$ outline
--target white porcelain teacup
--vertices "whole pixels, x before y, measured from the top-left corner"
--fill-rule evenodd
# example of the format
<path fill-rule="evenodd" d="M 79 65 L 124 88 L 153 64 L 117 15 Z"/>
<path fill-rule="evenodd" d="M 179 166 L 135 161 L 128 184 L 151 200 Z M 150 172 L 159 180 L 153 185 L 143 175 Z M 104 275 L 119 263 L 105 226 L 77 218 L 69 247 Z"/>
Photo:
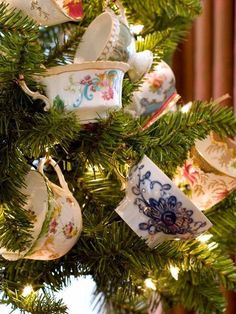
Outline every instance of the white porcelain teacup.
<path fill-rule="evenodd" d="M 70 191 L 62 173 L 56 162 L 51 159 L 42 158 L 38 167 L 38 171 L 31 171 L 26 177 L 26 188 L 22 189 L 23 193 L 28 196 L 25 209 L 29 211 L 32 217 L 33 228 L 31 232 L 32 240 L 32 245 L 19 252 L 14 252 L 7 250 L 4 248 L 0 248 L 0 253 L 5 259 L 12 260 L 24 259 L 45 260 L 51 260 L 56 259 L 66 254 L 74 245 L 78 239 L 82 229 L 82 219 L 80 206 Z M 43 168 L 46 162 L 50 163 L 57 173 L 60 184 L 59 186 L 51 182 L 44 174 Z"/>
<path fill-rule="evenodd" d="M 3 2 L 9 3 L 10 7 L 15 8 L 21 10 L 25 14 L 29 16 L 37 22 L 38 24 L 47 26 L 59 24 L 70 21 L 76 21 L 80 20 L 83 16 L 83 9 L 81 0 L 4 0 Z"/>
<path fill-rule="evenodd" d="M 74 246 L 78 239 L 82 230 L 82 218 L 80 206 L 70 191 L 62 173 L 61 170 L 55 161 L 51 159 L 42 158 L 38 166 L 38 171 L 43 174 L 47 182 L 50 191 L 49 194 L 49 205 L 48 212 L 40 233 L 30 250 L 26 254 L 25 258 L 39 260 L 49 260 L 56 259 L 64 255 Z M 50 163 L 57 173 L 60 184 L 59 186 L 49 180 L 44 174 L 43 168 L 46 162 Z"/>
<path fill-rule="evenodd" d="M 162 60 L 155 66 L 153 71 L 145 75 L 143 82 L 138 89 L 138 90 L 133 93 L 133 98 L 132 105 L 127 109 L 135 116 L 146 115 L 153 114 L 159 111 L 161 112 L 165 111 L 170 110 L 175 103 L 171 101 L 177 94 L 175 84 L 175 77 L 173 72 L 169 65 Z M 169 105 L 165 107 L 166 103 Z"/>
<path fill-rule="evenodd" d="M 236 178 L 236 142 L 228 138 L 221 138 L 212 132 L 212 133 L 202 140 L 196 140 L 195 145 L 196 149 L 201 156 L 214 168 L 223 174 L 231 177 Z"/>
<path fill-rule="evenodd" d="M 137 235 L 146 240 L 147 244 L 153 249 L 157 244 L 166 240 L 181 239 L 188 239 L 196 236 L 210 228 L 212 224 L 205 216 L 163 172 L 146 156 L 130 171 L 126 192 L 126 195 L 119 205 L 116 211 L 133 230 Z"/>
<path fill-rule="evenodd" d="M 5 258 L 9 260 L 17 260 L 24 257 L 30 249 L 33 243 L 38 237 L 40 233 L 45 219 L 48 211 L 48 190 L 46 182 L 44 178 L 38 171 L 34 170 L 30 170 L 30 172 L 26 175 L 25 180 L 25 187 L 22 188 L 21 191 L 27 197 L 26 202 L 24 209 L 29 212 L 31 221 L 33 226 L 30 232 L 32 239 L 32 243 L 28 247 L 24 248 L 19 252 L 14 252 L 10 251 L 3 247 L 0 248 L 0 254 Z"/>
<path fill-rule="evenodd" d="M 212 168 L 205 164 L 205 160 L 201 157 L 194 151 L 192 158 L 188 158 L 185 163 L 183 167 L 178 168 L 174 177 L 173 180 L 177 186 L 183 190 L 197 207 L 202 210 L 205 210 L 210 208 L 218 203 L 228 196 L 232 191 L 236 189 L 236 179 L 218 172 Z"/>
<path fill-rule="evenodd" d="M 86 30 L 77 49 L 74 60 L 75 63 L 79 63 L 87 61 L 104 60 L 120 61 L 129 63 L 130 67 L 128 73 L 132 81 L 139 80 L 143 75 L 149 71 L 153 61 L 153 56 L 152 52 L 148 50 L 136 53 L 135 42 L 134 38 L 131 33 L 126 20 L 124 13 L 122 13 L 122 17 L 115 15 L 113 11 L 106 9 L 106 11 L 96 17 Z M 123 8 L 119 2 L 121 12 L 124 12 Z"/>
<path fill-rule="evenodd" d="M 23 81 L 19 81 L 24 91 L 28 94 L 35 98 L 42 98 L 47 104 L 46 110 L 55 106 L 68 111 L 73 111 L 78 117 L 81 124 L 96 122 L 98 118 L 104 118 L 108 117 L 110 111 L 118 110 L 122 108 L 121 95 L 122 97 L 122 85 L 124 73 L 129 69 L 129 65 L 121 62 L 103 61 L 87 62 L 79 64 L 75 64 L 59 66 L 48 69 L 39 79 L 42 84 L 45 85 L 46 94 L 48 98 L 37 93 L 32 93 L 25 85 Z"/>

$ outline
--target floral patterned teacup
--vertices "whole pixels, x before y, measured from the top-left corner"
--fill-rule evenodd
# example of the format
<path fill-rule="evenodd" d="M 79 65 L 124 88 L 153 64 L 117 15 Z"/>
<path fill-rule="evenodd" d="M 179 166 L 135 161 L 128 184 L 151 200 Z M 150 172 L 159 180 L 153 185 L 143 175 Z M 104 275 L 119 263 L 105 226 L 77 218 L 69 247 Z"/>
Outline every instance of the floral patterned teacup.
<path fill-rule="evenodd" d="M 129 176 L 126 193 L 126 197 L 120 203 L 116 211 L 133 230 L 137 235 L 146 240 L 146 243 L 152 248 L 163 241 L 177 239 L 188 239 L 196 236 L 210 228 L 212 224 L 205 216 L 175 185 L 146 155 L 133 170 L 132 168 Z"/>
<path fill-rule="evenodd" d="M 130 67 L 128 73 L 132 81 L 139 80 L 143 75 L 149 71 L 153 61 L 153 55 L 151 51 L 147 50 L 137 53 L 136 54 L 135 42 L 127 23 L 124 13 L 122 13 L 122 17 L 115 15 L 113 11 L 106 9 L 106 11 L 98 16 L 89 26 L 85 32 L 77 49 L 74 60 L 75 63 L 80 63 L 85 61 L 106 60 L 120 61 L 129 63 Z M 124 12 L 120 2 L 117 2 L 121 12 Z"/>
<path fill-rule="evenodd" d="M 196 152 L 194 157 L 190 158 L 187 160 L 182 168 L 178 168 L 175 176 L 173 180 L 177 186 L 183 190 L 197 207 L 202 210 L 208 209 L 215 205 L 219 202 L 223 200 L 231 192 L 236 189 L 236 179 L 219 173 L 210 172 L 210 168 L 205 172 L 199 161 L 200 156 L 196 157 Z"/>
<path fill-rule="evenodd" d="M 205 140 L 196 140 L 195 145 L 196 149 L 201 156 L 214 168 L 223 174 L 231 177 L 236 178 L 236 142 L 230 139 L 226 138 L 222 139 L 212 132 L 211 134 L 207 136 Z"/>
<path fill-rule="evenodd" d="M 83 16 L 83 11 L 82 0 L 3 0 L 11 6 L 9 7 L 15 8 L 21 10 L 25 14 L 29 16 L 36 21 L 39 25 L 47 25 L 47 26 L 59 24 L 70 21 L 76 21 L 80 20 Z"/>
<path fill-rule="evenodd" d="M 70 191 L 62 173 L 56 162 L 51 159 L 42 158 L 37 169 L 45 176 L 49 189 L 49 206 L 46 218 L 44 221 L 41 231 L 38 237 L 31 248 L 27 253 L 24 258 L 28 259 L 43 260 L 49 260 L 56 259 L 66 254 L 74 245 L 78 239 L 82 229 L 82 219 L 80 206 Z M 48 162 L 52 165 L 56 172 L 61 186 L 55 184 L 48 180 L 43 171 L 43 167 L 46 162 Z"/>
<path fill-rule="evenodd" d="M 24 81 L 19 81 L 19 83 L 25 92 L 34 98 L 40 98 L 44 100 L 47 105 L 45 109 L 49 109 L 51 107 L 56 107 L 66 111 L 73 111 L 78 117 L 81 124 L 96 122 L 98 118 L 107 118 L 110 111 L 118 110 L 122 108 L 121 96 L 122 94 L 122 85 L 124 73 L 129 69 L 129 65 L 121 62 L 103 61 L 96 62 L 87 62 L 79 64 L 75 64 L 59 66 L 48 69 L 42 77 L 39 78 L 40 82 L 44 84 L 48 98 L 38 93 L 31 92 L 27 87 Z"/>
<path fill-rule="evenodd" d="M 176 95 L 175 81 L 175 77 L 173 72 L 167 63 L 161 60 L 155 67 L 153 71 L 145 75 L 144 80 L 142 84 L 137 91 L 134 92 L 133 97 L 133 102 L 131 106 L 127 108 L 134 116 L 147 115 L 155 113 L 159 111 L 160 112 L 166 111 L 171 109 L 171 107 L 176 104 L 172 100 Z"/>
<path fill-rule="evenodd" d="M 48 192 L 47 185 L 43 176 L 39 172 L 32 170 L 25 176 L 25 187 L 21 189 L 22 193 L 27 196 L 27 201 L 24 207 L 24 209 L 28 211 L 30 215 L 31 221 L 33 226 L 31 230 L 32 242 L 31 246 L 25 247 L 19 252 L 12 252 L 4 248 L 0 248 L 0 253 L 5 259 L 12 260 L 17 260 L 24 257 L 30 249 L 34 242 L 38 237 L 40 233 L 45 219 L 48 211 Z"/>

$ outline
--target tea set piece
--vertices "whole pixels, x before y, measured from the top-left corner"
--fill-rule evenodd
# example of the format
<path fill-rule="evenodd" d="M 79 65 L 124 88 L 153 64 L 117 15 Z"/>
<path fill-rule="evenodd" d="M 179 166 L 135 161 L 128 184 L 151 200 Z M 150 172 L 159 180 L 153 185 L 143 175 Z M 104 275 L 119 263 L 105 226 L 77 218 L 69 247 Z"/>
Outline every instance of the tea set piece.
<path fill-rule="evenodd" d="M 197 151 L 206 161 L 210 165 L 221 173 L 231 177 L 236 178 L 236 146 L 235 142 L 229 139 L 219 138 L 216 134 L 212 133 L 203 140 L 196 140 L 195 145 Z"/>
<path fill-rule="evenodd" d="M 148 72 L 152 66 L 153 58 L 152 52 L 148 50 L 136 53 L 135 40 L 129 28 L 125 15 L 123 6 L 119 1 L 115 1 L 121 12 L 121 16 L 116 15 L 113 11 L 108 8 L 101 14 L 95 18 L 86 30 L 78 46 L 73 63 L 81 63 L 86 61 L 107 60 L 127 62 L 130 66 L 128 73 L 132 81 L 136 81 L 142 78 L 144 74 Z"/>
<path fill-rule="evenodd" d="M 50 109 L 50 107 L 57 107 L 66 111 L 73 111 L 77 116 L 81 124 L 96 122 L 98 118 L 106 118 L 111 111 L 122 109 L 121 95 L 122 97 L 122 85 L 124 74 L 129 68 L 128 64 L 120 62 L 104 61 L 95 61 L 93 62 L 86 62 L 79 64 L 74 64 L 58 66 L 47 69 L 45 73 L 38 79 L 45 87 L 47 97 L 37 92 L 35 93 L 29 90 L 29 89 L 23 80 L 19 80 L 19 84 L 25 92 L 34 98 L 41 98 L 46 104 L 46 110 Z"/>
<path fill-rule="evenodd" d="M 30 17 L 40 25 L 48 26 L 55 25 L 70 21 L 77 21 L 81 20 L 83 16 L 83 12 L 82 1 L 74 0 L 15 0 L 4 0 L 3 2 L 7 3 L 11 8 L 15 8 L 22 11 L 26 15 Z"/>
<path fill-rule="evenodd" d="M 64 255 L 74 246 L 78 239 L 82 230 L 82 218 L 80 206 L 69 189 L 61 170 L 55 161 L 51 159 L 44 158 L 39 162 L 38 170 L 46 179 L 50 191 L 49 194 L 49 207 L 48 212 L 40 233 L 30 250 L 26 254 L 25 258 L 39 260 L 51 260 L 59 258 Z M 49 180 L 45 175 L 43 170 L 45 163 L 49 163 L 53 167 L 57 174 L 61 186 L 59 186 Z"/>
<path fill-rule="evenodd" d="M 173 180 L 174 183 L 183 191 L 184 191 L 191 200 L 199 209 L 204 210 L 208 209 L 212 207 L 221 201 L 226 197 L 234 190 L 236 189 L 236 179 L 218 172 L 213 169 L 207 165 L 206 165 L 204 160 L 194 151 L 192 154 L 185 163 L 183 167 L 179 167 Z"/>
<path fill-rule="evenodd" d="M 30 220 L 33 226 L 31 230 L 32 244 L 38 237 L 41 231 L 43 223 L 46 217 L 48 210 L 48 206 L 49 198 L 47 185 L 44 178 L 38 171 L 34 170 L 30 170 L 28 174 L 26 175 L 25 180 L 25 187 L 22 188 L 21 191 L 27 198 L 26 203 L 23 208 L 28 212 L 30 216 Z M 24 257 L 30 249 L 31 245 L 30 247 L 24 248 L 19 252 L 12 252 L 3 247 L 0 248 L 0 253 L 5 259 L 12 260 L 17 260 Z"/>
<path fill-rule="evenodd" d="M 173 72 L 169 65 L 165 62 L 162 59 L 154 68 L 153 72 L 147 73 L 144 77 L 143 82 L 140 86 L 138 90 L 133 93 L 132 104 L 128 109 L 132 114 L 133 116 L 138 117 L 142 115 L 148 115 L 153 114 L 161 110 L 162 108 L 166 110 L 170 109 L 175 103 L 167 106 L 167 108 L 163 108 L 165 105 L 167 102 L 169 104 L 171 99 L 177 94 L 175 84 L 175 77 Z"/>
<path fill-rule="evenodd" d="M 150 248 L 154 248 L 158 244 L 166 240 L 183 239 L 189 239 L 195 237 L 209 229 L 213 225 L 206 217 L 180 189 L 145 155 L 137 165 L 131 169 L 128 179 L 125 198 L 120 203 L 116 210 L 121 217 L 133 230 L 137 235 L 144 239 Z"/>
<path fill-rule="evenodd" d="M 33 226 L 31 233 L 32 239 L 32 245 L 20 252 L 11 252 L 4 248 L 0 248 L 0 253 L 5 259 L 12 260 L 24 259 L 45 260 L 51 260 L 56 259 L 64 255 L 74 246 L 78 239 L 82 229 L 82 219 L 80 206 L 70 191 L 62 173 L 59 167 L 53 159 L 44 158 L 39 162 L 38 171 L 34 170 L 30 171 L 25 180 L 26 188 L 22 189 L 22 193 L 27 194 L 27 201 L 25 208 L 30 213 Z M 46 162 L 51 164 L 57 173 L 60 184 L 59 186 L 49 180 L 45 175 L 43 169 Z"/>

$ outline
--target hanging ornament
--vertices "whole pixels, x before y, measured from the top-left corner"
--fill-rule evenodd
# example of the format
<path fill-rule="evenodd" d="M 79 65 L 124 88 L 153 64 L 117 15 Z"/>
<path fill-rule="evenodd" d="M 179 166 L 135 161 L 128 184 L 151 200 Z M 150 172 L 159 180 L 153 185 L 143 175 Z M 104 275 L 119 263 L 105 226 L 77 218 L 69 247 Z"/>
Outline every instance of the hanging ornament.
<path fill-rule="evenodd" d="M 31 223 L 33 224 L 33 228 L 31 229 L 32 243 L 37 239 L 40 233 L 48 211 L 48 201 L 49 201 L 47 185 L 43 176 L 38 172 L 34 170 L 30 170 L 28 174 L 26 175 L 25 180 L 25 187 L 22 188 L 21 192 L 27 196 L 26 204 L 24 205 L 24 209 L 29 212 Z M 3 247 L 0 248 L 0 254 L 5 258 L 9 260 L 16 260 L 22 258 L 26 255 L 29 250 L 31 246 L 22 248 L 21 252 L 12 252 Z"/>
<path fill-rule="evenodd" d="M 126 191 L 126 196 L 119 205 L 116 211 L 122 218 L 133 230 L 137 235 L 146 240 L 149 247 L 154 248 L 157 244 L 167 240 L 182 239 L 187 239 L 195 237 L 200 234 L 209 229 L 212 225 L 206 217 L 162 171 L 146 156 L 130 171 Z"/>
<path fill-rule="evenodd" d="M 83 9 L 82 0 L 46 0 L 48 1 L 42 0 L 5 0 L 0 2 L 6 2 L 11 8 L 15 8 L 22 11 L 22 12 L 30 17 L 34 20 L 40 25 L 49 26 L 59 24 L 70 21 L 79 21 L 83 16 Z"/>
<path fill-rule="evenodd" d="M 212 132 L 211 134 L 207 136 L 204 140 L 197 140 L 195 144 L 196 149 L 199 154 L 205 159 L 207 163 L 220 172 L 231 177 L 236 178 L 236 142 L 228 138 L 221 138 L 216 134 Z"/>
<path fill-rule="evenodd" d="M 136 53 L 135 40 L 130 30 L 125 14 L 124 9 L 120 1 L 114 1 L 120 10 L 121 16 L 116 15 L 110 8 L 106 8 L 105 12 L 96 17 L 88 27 L 83 36 L 77 49 L 74 60 L 75 63 L 82 63 L 86 61 L 109 60 L 127 62 L 130 66 L 128 73 L 132 81 L 136 81 L 142 78 L 143 75 L 149 71 L 153 61 L 153 55 L 151 51 L 147 50 Z"/>
<path fill-rule="evenodd" d="M 210 208 L 218 203 L 228 196 L 232 191 L 236 189 L 236 182 L 235 169 L 232 165 L 236 155 L 235 142 L 228 138 L 220 139 L 214 134 L 210 134 L 205 140 L 197 141 L 195 146 L 191 151 L 191 155 L 185 163 L 183 167 L 178 167 L 174 180 L 175 184 L 184 191 L 195 205 L 202 210 Z"/>
<path fill-rule="evenodd" d="M 137 118 L 142 115 L 150 115 L 150 117 L 142 128 L 144 130 L 150 127 L 156 120 L 169 111 L 173 111 L 176 110 L 176 104 L 180 97 L 176 92 L 175 83 L 175 77 L 173 72 L 169 65 L 163 61 L 161 61 L 154 67 L 154 71 L 151 72 L 145 75 L 143 83 L 140 86 L 138 90 L 133 93 L 132 104 L 124 109 L 128 112 L 134 117 Z"/>
<path fill-rule="evenodd" d="M 1 249 L 1 253 L 4 258 L 11 260 L 16 260 L 21 258 L 39 260 L 51 260 L 56 259 L 66 254 L 74 245 L 78 239 L 82 229 L 82 220 L 80 207 L 70 191 L 62 173 L 56 162 L 51 159 L 43 158 L 40 162 L 38 168 L 38 172 L 34 171 L 30 172 L 25 193 L 28 192 L 28 207 L 32 212 L 34 228 L 38 232 L 32 232 L 33 241 L 32 246 L 25 251 L 21 252 L 11 252 Z M 46 162 L 52 165 L 58 176 L 60 186 L 53 183 L 45 176 L 43 169 Z M 41 178 L 41 186 L 37 185 L 37 182 L 32 181 L 32 177 Z M 44 211 L 40 212 L 42 201 L 48 205 L 43 207 Z M 45 194 L 45 188 L 47 192 Z"/>
<path fill-rule="evenodd" d="M 45 110 L 47 110 L 51 107 L 55 107 L 67 111 L 73 111 L 78 118 L 81 124 L 93 123 L 97 121 L 98 118 L 107 118 L 110 111 L 118 110 L 122 108 L 121 98 L 123 77 L 125 72 L 129 69 L 129 65 L 121 62 L 103 61 L 92 62 L 86 62 L 78 64 L 73 64 L 53 67 L 48 69 L 40 79 L 41 82 L 45 87 L 48 98 L 41 94 L 30 91 L 24 81 L 22 76 L 18 83 L 26 93 L 35 99 L 41 98 L 46 104 Z"/>

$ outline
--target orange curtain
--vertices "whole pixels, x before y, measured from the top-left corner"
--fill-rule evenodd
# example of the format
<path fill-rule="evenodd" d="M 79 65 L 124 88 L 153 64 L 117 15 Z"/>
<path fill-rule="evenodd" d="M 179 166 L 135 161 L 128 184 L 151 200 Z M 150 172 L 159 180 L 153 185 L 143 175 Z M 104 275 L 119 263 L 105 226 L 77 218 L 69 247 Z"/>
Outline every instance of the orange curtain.
<path fill-rule="evenodd" d="M 188 36 L 183 43 L 179 45 L 173 59 L 173 69 L 175 73 L 177 90 L 185 102 L 192 100 L 206 100 L 215 99 L 225 94 L 230 94 L 230 99 L 225 100 L 222 104 L 229 106 L 234 106 L 236 113 L 236 41 L 235 37 L 236 31 L 236 0 L 202 0 L 203 10 L 201 17 L 197 18 Z M 225 294 L 228 302 L 228 306 L 225 314 L 236 314 L 236 293 L 232 292 L 226 292 Z M 172 310 L 169 314 L 190 314 L 190 312 L 186 311 L 181 306 Z"/>
<path fill-rule="evenodd" d="M 188 37 L 184 42 L 180 44 L 174 56 L 173 69 L 175 73 L 177 82 L 177 90 L 185 102 L 198 99 L 205 100 L 215 99 L 227 93 L 232 97 L 223 103 L 232 106 L 234 102 L 234 81 L 235 77 L 234 64 L 234 35 L 235 7 L 235 0 L 203 0 L 203 11 L 201 16 L 197 18 Z"/>

